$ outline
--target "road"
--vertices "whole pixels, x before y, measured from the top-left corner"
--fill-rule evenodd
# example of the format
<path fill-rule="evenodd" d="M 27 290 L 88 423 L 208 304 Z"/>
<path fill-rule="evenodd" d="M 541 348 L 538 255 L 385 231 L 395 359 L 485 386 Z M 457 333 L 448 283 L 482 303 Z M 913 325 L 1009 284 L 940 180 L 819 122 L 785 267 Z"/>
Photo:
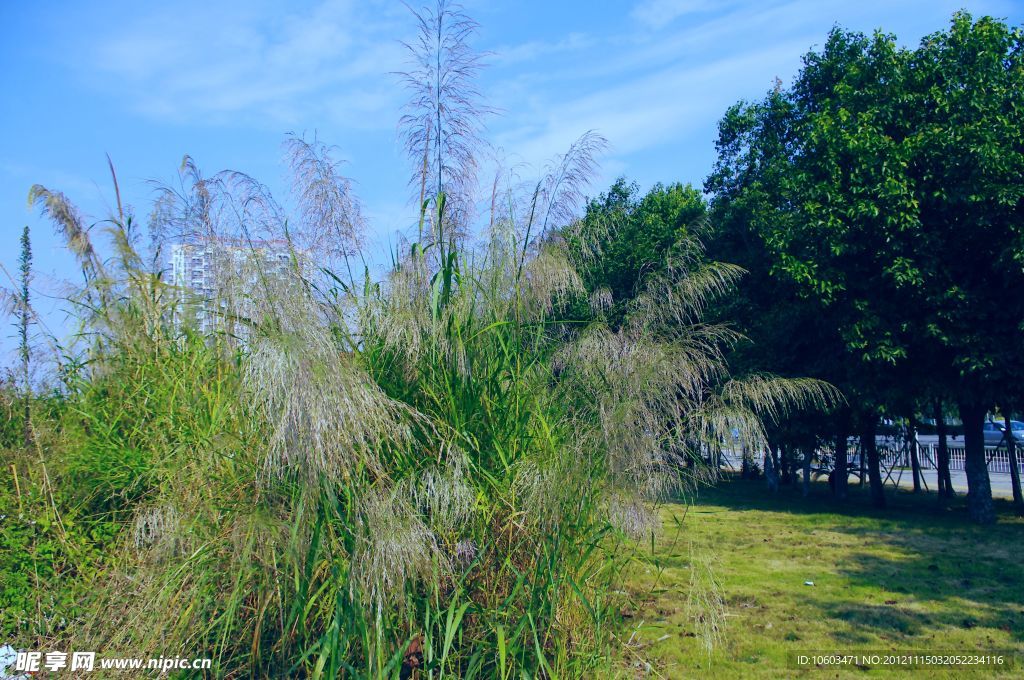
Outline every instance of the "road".
<path fill-rule="evenodd" d="M 1009 473 L 990 473 L 990 482 L 993 496 L 1012 499 L 1012 488 Z M 950 476 L 954 490 L 959 494 L 966 494 L 968 489 L 965 474 L 958 470 L 950 470 Z M 890 483 L 898 480 L 900 488 L 906 488 L 913 489 L 913 483 L 912 472 L 905 468 L 900 476 L 900 469 L 894 469 Z M 937 490 L 937 474 L 935 470 L 922 470 L 923 480 L 929 490 Z"/>
<path fill-rule="evenodd" d="M 1012 487 L 1009 473 L 990 472 L 990 481 L 993 497 L 1012 499 Z M 913 481 L 911 469 L 904 469 L 894 468 L 887 484 L 899 483 L 900 488 L 913 489 Z M 950 477 L 955 491 L 959 494 L 966 494 L 968 490 L 966 478 L 963 470 L 950 470 Z M 923 482 L 927 489 L 933 491 L 937 490 L 937 474 L 935 470 L 926 469 L 921 471 Z M 740 455 L 729 452 L 723 452 L 723 463 L 737 470 L 740 466 Z M 860 483 L 857 477 L 851 476 L 850 484 Z M 922 436 L 921 444 L 928 443 Z M 798 477 L 800 471 L 797 467 Z"/>
<path fill-rule="evenodd" d="M 1012 487 L 1009 473 L 994 472 L 990 470 L 990 481 L 993 497 L 1012 498 Z M 966 494 L 968 489 L 965 475 L 962 470 L 952 469 L 950 475 L 954 490 L 959 494 Z M 901 488 L 913 488 L 912 472 L 908 469 L 904 469 L 901 477 L 899 468 L 893 470 L 891 481 L 898 480 Z M 922 473 L 924 482 L 929 490 L 937 490 L 937 471 L 930 469 L 923 469 Z M 918 442 L 923 446 L 938 446 L 938 435 L 918 435 Z M 947 436 L 949 447 L 963 447 L 963 437 Z M 988 442 L 985 446 L 993 446 L 996 442 Z"/>

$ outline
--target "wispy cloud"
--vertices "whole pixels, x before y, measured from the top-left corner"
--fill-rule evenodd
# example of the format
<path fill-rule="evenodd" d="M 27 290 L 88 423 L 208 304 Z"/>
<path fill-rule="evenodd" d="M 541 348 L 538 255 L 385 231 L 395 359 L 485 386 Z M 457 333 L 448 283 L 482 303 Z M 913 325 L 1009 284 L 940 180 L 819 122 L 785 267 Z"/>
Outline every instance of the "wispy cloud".
<path fill-rule="evenodd" d="M 329 115 L 352 127 L 380 124 L 379 117 L 371 115 L 393 100 L 394 83 L 383 82 L 381 74 L 401 68 L 404 55 L 397 41 L 393 13 L 375 11 L 366 3 L 347 0 L 331 0 L 281 15 L 277 5 L 211 3 L 182 10 L 176 3 L 148 13 L 95 42 L 95 50 L 86 52 L 82 73 L 96 85 L 124 96 L 128 104 L 147 116 L 181 122 L 234 121 L 246 116 L 289 126 L 312 112 Z"/>
<path fill-rule="evenodd" d="M 791 78 L 804 51 L 821 42 L 835 20 L 868 31 L 885 15 L 885 0 L 865 0 L 855 5 L 839 0 L 773 0 L 766 2 L 675 0 L 639 0 L 608 26 L 546 33 L 536 40 L 485 47 L 491 54 L 483 88 L 504 116 L 490 123 L 497 145 L 534 166 L 566 148 L 579 134 L 595 128 L 611 140 L 616 163 L 697 134 L 712 140 L 714 121 L 736 98 L 757 96 L 769 88 L 773 77 Z M 412 31 L 413 22 L 403 4 L 378 0 L 313 0 L 284 10 L 273 2 L 205 3 L 187 0 L 187 10 L 178 4 L 138 11 L 75 52 L 83 75 L 146 117 L 163 122 L 249 124 L 277 131 L 326 127 L 340 143 L 352 140 L 352 132 L 373 131 L 381 142 L 392 136 L 405 93 L 389 72 L 403 70 L 407 54 L 397 40 Z M 937 15 L 950 13 L 961 0 L 922 0 Z M 985 0 L 985 5 L 1000 6 L 1003 0 Z"/>
<path fill-rule="evenodd" d="M 665 0 L 641 0 L 630 11 L 635 27 L 593 37 L 568 59 L 558 60 L 553 52 L 538 69 L 525 64 L 514 76 L 492 87 L 509 116 L 499 123 L 498 143 L 533 165 L 567 147 L 579 134 L 595 128 L 611 141 L 616 162 L 626 162 L 686 140 L 702 139 L 702 149 L 710 149 L 715 133 L 715 123 L 728 106 L 739 99 L 761 97 L 771 86 L 773 77 L 787 80 L 797 73 L 803 53 L 823 43 L 830 28 L 837 23 L 853 29 L 869 31 L 886 22 L 888 3 L 884 0 L 863 0 L 855 5 L 839 0 L 787 0 L 768 2 Z M 912 3 L 944 23 L 961 0 L 933 0 Z M 1001 0 L 979 3 L 978 11 L 1001 7 Z M 912 43 L 921 35 L 901 35 Z M 929 22 L 933 31 L 943 26 Z"/>
<path fill-rule="evenodd" d="M 576 52 L 594 46 L 598 41 L 592 36 L 576 32 L 568 34 L 564 39 L 549 42 L 541 41 L 532 41 L 515 45 L 493 48 L 489 61 L 492 65 L 503 66 L 508 66 L 536 60 L 540 58 L 570 52 Z"/>
<path fill-rule="evenodd" d="M 563 62 L 547 59 L 543 68 L 519 72 L 515 79 L 492 88 L 509 101 L 502 107 L 513 112 L 500 124 L 499 145 L 512 151 L 532 165 L 563 149 L 587 129 L 597 129 L 611 141 L 616 161 L 687 138 L 699 130 L 711 138 L 714 122 L 725 108 L 746 93 L 767 91 L 774 76 L 790 76 L 799 65 L 799 56 L 821 37 L 819 29 L 803 18 L 813 0 L 799 0 L 740 12 L 695 16 L 652 42 L 647 31 L 656 9 L 661 17 L 689 12 L 687 3 L 670 3 L 654 0 L 638 4 L 632 14 L 648 16 L 641 27 L 594 42 L 586 52 Z M 770 42 L 757 39 L 770 26 L 780 27 Z"/>
<path fill-rule="evenodd" d="M 614 154 L 624 156 L 690 135 L 695 129 L 704 127 L 732 102 L 732 96 L 715 87 L 718 83 L 748 80 L 751 73 L 760 73 L 774 65 L 788 61 L 803 42 L 795 41 L 697 66 L 672 66 L 610 87 L 598 88 L 583 96 L 567 100 L 546 102 L 540 107 L 532 109 L 514 126 L 499 136 L 503 148 L 514 149 L 527 162 L 536 163 L 565 147 L 587 129 L 597 129 L 612 142 Z"/>
<path fill-rule="evenodd" d="M 696 13 L 709 13 L 719 11 L 735 3 L 729 0 L 720 1 L 702 0 L 643 0 L 636 5 L 631 13 L 632 18 L 649 28 L 659 29 L 664 27 L 683 16 Z"/>

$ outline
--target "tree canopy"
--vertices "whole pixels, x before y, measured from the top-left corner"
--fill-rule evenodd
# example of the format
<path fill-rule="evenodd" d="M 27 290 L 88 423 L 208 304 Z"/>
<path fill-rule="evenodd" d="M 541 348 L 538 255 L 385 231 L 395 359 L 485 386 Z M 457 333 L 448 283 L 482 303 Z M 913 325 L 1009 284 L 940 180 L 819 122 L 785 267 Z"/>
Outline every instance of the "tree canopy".
<path fill-rule="evenodd" d="M 626 303 L 638 294 L 646 277 L 665 270 L 677 246 L 706 215 L 706 204 L 701 191 L 688 184 L 657 184 L 641 197 L 639 186 L 620 177 L 608 191 L 589 201 L 582 219 L 565 233 L 571 248 L 578 253 L 585 249 L 593 249 L 592 257 L 582 257 L 581 274 L 586 290 L 604 300 L 595 300 L 599 307 L 608 307 L 608 315 L 613 324 L 621 322 Z"/>
<path fill-rule="evenodd" d="M 957 13 L 949 30 L 927 36 L 916 50 L 899 47 L 894 36 L 877 31 L 871 36 L 834 28 L 821 51 L 808 53 L 793 85 L 784 90 L 779 82 L 760 103 L 740 102 L 727 111 L 719 126 L 718 160 L 704 187 L 710 194 L 720 243 L 740 243 L 759 287 L 748 300 L 767 302 L 772 320 L 797 308 L 828 323 L 787 329 L 791 333 L 818 332 L 828 347 L 834 328 L 840 335 L 842 369 L 831 369 L 864 412 L 923 399 L 939 384 L 954 385 L 963 418 L 977 424 L 967 433 L 969 449 L 980 440 L 981 419 L 1000 394 L 1013 389 L 1009 376 L 1021 374 L 1024 298 L 1015 292 L 1024 290 L 1024 229 L 1021 176 L 1024 169 L 1024 68 L 1021 31 L 996 20 Z M 992 519 L 987 474 L 973 474 L 972 513 L 980 522 Z M 794 295 L 802 304 L 780 310 L 777 302 Z M 810 353 L 805 368 L 822 358 Z M 759 274 L 754 259 L 766 258 Z"/>

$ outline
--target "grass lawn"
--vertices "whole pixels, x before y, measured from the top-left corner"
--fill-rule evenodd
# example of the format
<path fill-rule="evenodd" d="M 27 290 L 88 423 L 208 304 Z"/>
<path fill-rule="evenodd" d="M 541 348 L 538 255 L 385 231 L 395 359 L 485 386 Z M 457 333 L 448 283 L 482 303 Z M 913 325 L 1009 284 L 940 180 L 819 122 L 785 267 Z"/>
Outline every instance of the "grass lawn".
<path fill-rule="evenodd" d="M 860 677 L 866 674 L 887 677 L 1024 677 L 1024 576 L 1021 572 L 1021 549 L 1024 545 L 1024 521 L 1013 517 L 1007 504 L 1001 502 L 999 525 L 983 529 L 967 523 L 962 498 L 947 509 L 937 507 L 934 496 L 914 497 L 910 492 L 889 492 L 890 508 L 882 513 L 869 507 L 865 492 L 855 487 L 847 505 L 832 502 L 826 485 L 815 484 L 811 498 L 803 499 L 797 488 L 782 487 L 777 495 L 770 494 L 762 481 L 727 480 L 719 488 L 703 490 L 694 506 L 672 505 L 663 508 L 665 528 L 654 544 L 654 568 L 637 567 L 628 587 L 634 601 L 623 642 L 624 665 L 638 669 L 646 662 L 662 677 L 780 678 L 785 677 Z M 797 668 L 789 656 L 798 652 L 937 652 L 980 653 L 1007 650 L 1015 656 L 1015 667 L 1001 672 L 994 669 Z M 690 583 L 704 579 L 709 563 L 724 604 L 725 622 L 710 656 L 704 648 L 708 635 L 687 611 Z"/>

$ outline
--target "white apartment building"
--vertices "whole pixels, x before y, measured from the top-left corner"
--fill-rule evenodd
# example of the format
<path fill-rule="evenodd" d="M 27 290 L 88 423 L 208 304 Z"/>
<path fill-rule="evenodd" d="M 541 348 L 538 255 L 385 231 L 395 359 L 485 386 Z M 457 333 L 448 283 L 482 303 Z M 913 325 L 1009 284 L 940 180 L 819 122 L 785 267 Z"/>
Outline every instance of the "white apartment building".
<path fill-rule="evenodd" d="M 170 251 L 169 284 L 177 289 L 178 300 L 175 323 L 180 324 L 187 320 L 192 321 L 201 332 L 208 333 L 218 330 L 228 330 L 240 337 L 247 335 L 245 323 L 236 323 L 239 317 L 251 317 L 257 308 L 258 297 L 266 295 L 268 288 L 274 288 L 296 277 L 292 252 L 285 241 L 266 241 L 248 242 L 226 239 L 210 239 L 198 242 L 172 244 Z M 307 266 L 303 256 L 298 254 L 300 274 L 306 275 Z"/>

